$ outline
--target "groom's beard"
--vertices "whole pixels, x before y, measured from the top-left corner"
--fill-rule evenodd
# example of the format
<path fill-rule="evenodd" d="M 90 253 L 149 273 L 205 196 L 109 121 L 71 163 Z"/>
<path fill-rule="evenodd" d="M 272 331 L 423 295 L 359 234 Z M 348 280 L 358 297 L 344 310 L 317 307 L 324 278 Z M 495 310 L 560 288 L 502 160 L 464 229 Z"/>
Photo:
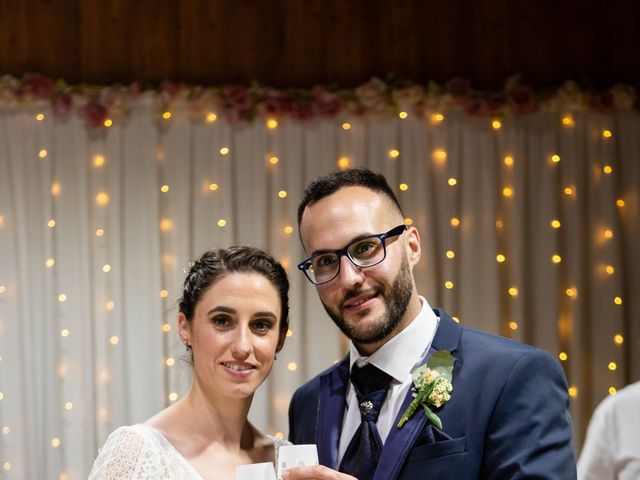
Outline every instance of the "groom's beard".
<path fill-rule="evenodd" d="M 397 327 L 406 311 L 411 297 L 413 288 L 410 268 L 406 256 L 402 260 L 399 272 L 390 288 L 387 292 L 380 287 L 374 290 L 376 294 L 382 294 L 385 306 L 385 310 L 374 323 L 373 327 L 361 328 L 357 325 L 348 325 L 340 311 L 334 311 L 323 302 L 324 309 L 342 332 L 355 343 L 364 344 L 370 344 L 379 342 L 386 338 Z M 347 293 L 343 301 L 361 294 L 363 290 L 355 290 Z"/>

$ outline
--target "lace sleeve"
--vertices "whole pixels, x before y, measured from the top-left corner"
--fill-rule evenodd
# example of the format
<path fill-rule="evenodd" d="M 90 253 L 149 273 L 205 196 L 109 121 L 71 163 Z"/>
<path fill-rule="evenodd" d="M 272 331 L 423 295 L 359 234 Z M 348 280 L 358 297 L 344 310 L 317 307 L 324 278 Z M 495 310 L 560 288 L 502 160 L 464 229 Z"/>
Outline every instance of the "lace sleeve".
<path fill-rule="evenodd" d="M 166 467 L 164 462 L 162 448 L 143 430 L 132 427 L 121 427 L 110 434 L 95 461 L 91 472 L 88 480 L 151 480 L 168 478 Z"/>

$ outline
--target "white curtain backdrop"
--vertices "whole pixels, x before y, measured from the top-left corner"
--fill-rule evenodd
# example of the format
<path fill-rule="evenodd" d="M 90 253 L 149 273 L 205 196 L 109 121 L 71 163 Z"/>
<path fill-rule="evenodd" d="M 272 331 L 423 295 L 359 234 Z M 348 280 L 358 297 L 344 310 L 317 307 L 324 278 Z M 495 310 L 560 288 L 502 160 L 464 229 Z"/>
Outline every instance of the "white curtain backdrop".
<path fill-rule="evenodd" d="M 296 207 L 305 186 L 314 176 L 345 166 L 366 166 L 386 174 L 422 239 L 423 257 L 416 271 L 420 293 L 464 323 L 541 347 L 561 359 L 571 390 L 577 448 L 594 405 L 613 390 L 640 378 L 640 273 L 638 191 L 640 184 L 640 115 L 626 110 L 603 114 L 552 109 L 501 119 L 501 125 L 451 109 L 423 117 L 351 116 L 345 113 L 332 120 L 298 121 L 280 118 L 277 123 L 228 124 L 221 118 L 195 121 L 185 105 L 173 105 L 169 119 L 163 119 L 152 96 L 136 100 L 127 119 L 106 128 L 89 129 L 79 117 L 54 117 L 47 101 L 0 110 L 0 464 L 3 478 L 85 479 L 100 446 L 114 427 L 143 421 L 186 392 L 190 373 L 175 329 L 176 305 L 186 264 L 208 248 L 246 243 L 268 249 L 287 266 L 291 280 L 291 333 L 270 378 L 255 396 L 251 416 L 257 426 L 270 434 L 287 434 L 287 406 L 294 388 L 344 355 L 346 343 L 320 306 L 314 289 L 295 268 L 304 255 L 297 237 Z"/>

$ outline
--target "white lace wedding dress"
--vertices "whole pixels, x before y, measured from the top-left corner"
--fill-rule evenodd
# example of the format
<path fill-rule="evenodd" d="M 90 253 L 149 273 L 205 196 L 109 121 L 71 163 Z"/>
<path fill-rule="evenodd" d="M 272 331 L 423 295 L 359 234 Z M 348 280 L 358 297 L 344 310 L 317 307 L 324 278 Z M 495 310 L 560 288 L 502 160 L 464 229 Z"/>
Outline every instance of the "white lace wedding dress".
<path fill-rule="evenodd" d="M 110 434 L 104 445 L 100 450 L 88 479 L 90 480 L 203 480 L 199 474 L 165 437 L 161 432 L 152 427 L 141 424 L 121 427 Z M 281 445 L 289 444 L 286 440 L 273 439 L 276 450 Z"/>

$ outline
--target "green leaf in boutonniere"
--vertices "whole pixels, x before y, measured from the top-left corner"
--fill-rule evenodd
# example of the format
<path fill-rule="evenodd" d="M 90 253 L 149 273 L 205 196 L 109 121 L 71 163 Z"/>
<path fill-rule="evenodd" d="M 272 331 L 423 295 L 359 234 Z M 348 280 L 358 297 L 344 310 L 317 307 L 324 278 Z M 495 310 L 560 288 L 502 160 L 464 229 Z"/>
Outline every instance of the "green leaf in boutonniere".
<path fill-rule="evenodd" d="M 452 385 L 453 358 L 450 352 L 443 350 L 434 353 L 429 359 L 426 365 L 423 365 L 417 368 L 412 372 L 413 388 L 415 392 L 413 400 L 404 413 L 396 427 L 401 428 L 410 419 L 421 405 L 428 420 L 438 428 L 442 430 L 442 423 L 439 417 L 433 412 L 432 408 L 439 408 L 443 405 L 451 398 Z"/>

